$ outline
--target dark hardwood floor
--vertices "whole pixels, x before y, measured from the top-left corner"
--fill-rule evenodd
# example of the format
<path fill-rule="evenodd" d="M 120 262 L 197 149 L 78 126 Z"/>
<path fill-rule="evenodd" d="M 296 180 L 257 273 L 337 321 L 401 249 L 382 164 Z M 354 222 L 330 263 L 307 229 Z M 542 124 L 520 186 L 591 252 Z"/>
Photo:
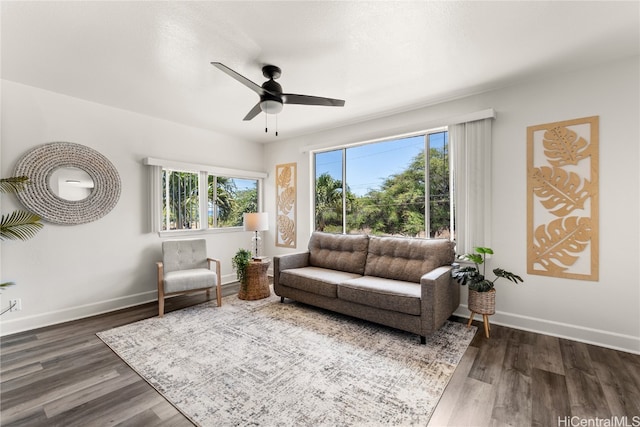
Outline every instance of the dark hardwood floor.
<path fill-rule="evenodd" d="M 457 369 L 431 419 L 429 426 L 571 426 L 583 419 L 625 419 L 629 426 L 640 426 L 640 356 L 548 336 L 492 325 L 492 337 L 486 340 L 480 327 Z M 0 341 L 0 425 L 5 426 L 191 426 L 190 422 L 132 370 L 95 336 L 97 332 L 157 315 L 157 304 L 152 303 L 90 318 L 3 337 Z M 166 312 L 204 301 L 204 295 L 173 297 L 167 301 Z M 237 292 L 237 287 L 227 288 L 226 293 Z"/>

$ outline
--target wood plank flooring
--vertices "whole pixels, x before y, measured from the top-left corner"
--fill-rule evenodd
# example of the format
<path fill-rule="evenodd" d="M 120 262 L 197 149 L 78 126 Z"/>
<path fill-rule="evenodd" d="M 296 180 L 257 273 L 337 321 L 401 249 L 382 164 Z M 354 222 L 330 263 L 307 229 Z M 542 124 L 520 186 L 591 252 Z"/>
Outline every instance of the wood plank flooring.
<path fill-rule="evenodd" d="M 543 426 L 604 425 L 640 426 L 640 356 L 573 341 L 492 325 L 491 338 L 486 340 L 477 322 L 479 329 L 450 382 L 430 421 L 429 426 Z M 462 322 L 466 319 L 455 319 Z"/>
<path fill-rule="evenodd" d="M 492 325 L 492 338 L 486 339 L 479 324 L 479 330 L 458 367 L 432 417 L 428 426 L 570 426 L 569 419 L 609 419 L 626 416 L 629 425 L 640 425 L 640 356 L 548 336 Z M 11 426 L 189 426 L 193 425 L 95 336 L 97 332 L 157 315 L 157 305 L 151 303 L 103 315 L 4 337 L 0 341 L 0 426 Z M 166 312 L 205 301 L 203 295 L 173 297 L 167 301 Z M 237 287 L 230 287 L 224 293 L 237 292 Z M 453 319 L 462 322 L 466 319 Z"/>

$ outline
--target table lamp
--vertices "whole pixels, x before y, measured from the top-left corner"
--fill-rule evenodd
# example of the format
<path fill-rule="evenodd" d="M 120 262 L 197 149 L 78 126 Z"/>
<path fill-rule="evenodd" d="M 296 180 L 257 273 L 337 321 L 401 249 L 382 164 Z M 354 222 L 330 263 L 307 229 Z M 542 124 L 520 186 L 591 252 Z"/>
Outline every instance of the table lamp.
<path fill-rule="evenodd" d="M 243 217 L 244 231 L 253 231 L 256 233 L 252 239 L 252 250 L 255 254 L 254 258 L 258 258 L 258 254 L 261 241 L 259 234 L 260 231 L 264 231 L 268 230 L 268 213 L 264 212 L 258 213 L 244 213 Z"/>

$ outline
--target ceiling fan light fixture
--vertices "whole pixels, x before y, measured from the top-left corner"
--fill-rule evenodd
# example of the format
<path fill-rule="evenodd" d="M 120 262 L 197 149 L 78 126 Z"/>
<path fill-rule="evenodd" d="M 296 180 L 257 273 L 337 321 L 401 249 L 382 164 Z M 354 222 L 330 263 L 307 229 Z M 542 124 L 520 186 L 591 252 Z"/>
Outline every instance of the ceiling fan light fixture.
<path fill-rule="evenodd" d="M 275 100 L 265 100 L 260 102 L 260 107 L 263 112 L 267 114 L 276 114 L 280 113 L 283 109 L 283 103 Z"/>

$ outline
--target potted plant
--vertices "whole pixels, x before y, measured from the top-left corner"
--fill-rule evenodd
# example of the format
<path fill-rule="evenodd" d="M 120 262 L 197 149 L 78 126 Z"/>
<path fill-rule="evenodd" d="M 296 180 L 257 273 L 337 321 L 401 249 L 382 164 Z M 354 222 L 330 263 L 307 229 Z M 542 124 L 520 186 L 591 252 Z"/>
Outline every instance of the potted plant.
<path fill-rule="evenodd" d="M 35 235 L 43 226 L 38 215 L 22 210 L 16 210 L 9 214 L 0 216 L 0 241 L 11 239 L 27 240 Z M 0 179 L 0 193 L 15 193 L 24 189 L 28 182 L 28 177 L 24 176 L 19 176 Z M 0 283 L 0 294 L 4 288 L 15 285 L 13 282 Z M 11 305 L 9 308 L 1 312 L 0 316 L 13 308 Z"/>
<path fill-rule="evenodd" d="M 246 284 L 246 270 L 252 258 L 252 253 L 248 250 L 240 248 L 236 253 L 232 259 L 232 266 L 235 271 L 236 269 L 237 278 L 241 284 Z"/>
<path fill-rule="evenodd" d="M 488 339 L 489 335 L 489 328 L 488 315 L 495 314 L 495 297 L 496 291 L 494 287 L 495 282 L 500 278 L 504 278 L 515 283 L 524 282 L 521 277 L 511 272 L 498 268 L 493 269 L 493 272 L 496 277 L 492 280 L 486 279 L 486 255 L 490 255 L 494 254 L 493 249 L 486 247 L 474 247 L 475 253 L 470 253 L 459 256 L 459 259 L 473 262 L 475 266 L 467 266 L 454 269 L 451 275 L 462 285 L 467 285 L 469 290 L 468 301 L 468 307 L 471 312 L 471 314 L 468 324 L 470 326 L 475 313 L 483 314 L 485 333 Z M 482 274 L 480 271 L 480 265 L 482 265 Z"/>
<path fill-rule="evenodd" d="M 0 240 L 13 239 L 26 240 L 34 236 L 43 226 L 38 215 L 26 211 L 18 210 L 6 215 L 2 215 L 0 222 Z M 28 177 L 24 176 L 5 178 L 0 179 L 0 193 L 13 193 L 23 190 L 28 183 Z"/>

